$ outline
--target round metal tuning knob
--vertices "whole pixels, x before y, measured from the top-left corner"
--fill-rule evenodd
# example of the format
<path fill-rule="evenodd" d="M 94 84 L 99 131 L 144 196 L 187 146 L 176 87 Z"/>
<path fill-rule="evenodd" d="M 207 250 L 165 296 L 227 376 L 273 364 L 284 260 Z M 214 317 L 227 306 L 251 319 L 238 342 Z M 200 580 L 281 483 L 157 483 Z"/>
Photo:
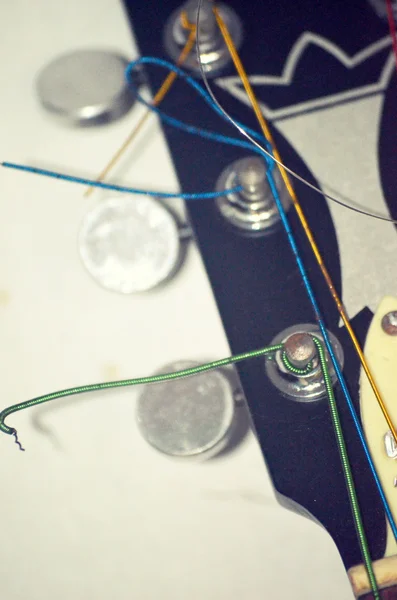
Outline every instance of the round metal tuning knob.
<path fill-rule="evenodd" d="M 83 126 L 101 124 L 116 120 L 125 114 L 136 101 L 125 77 L 125 71 L 129 61 L 119 54 L 102 50 L 90 50 L 84 49 L 67 53 L 55 58 L 40 71 L 37 77 L 36 86 L 38 97 L 41 104 L 47 112 L 69 124 Z"/>
<path fill-rule="evenodd" d="M 212 3 L 208 0 L 203 0 L 200 15 L 199 34 L 201 63 L 205 72 L 208 76 L 216 76 L 231 60 L 230 55 L 218 27 L 212 8 Z M 184 24 L 182 17 L 184 12 L 189 23 L 196 24 L 197 18 L 198 0 L 189 0 L 172 13 L 166 24 L 164 34 L 164 43 L 166 51 L 172 59 L 176 61 L 187 41 L 190 31 Z M 237 48 L 242 44 L 242 28 L 240 19 L 233 9 L 221 2 L 217 7 Z M 197 57 L 196 48 L 194 47 L 182 66 L 199 74 L 200 69 Z"/>
<path fill-rule="evenodd" d="M 148 443 L 162 453 L 175 458 L 192 459 L 205 459 L 210 458 L 226 449 L 231 440 L 236 428 L 236 396 L 230 379 L 221 368 L 191 376 L 158 383 L 146 386 L 138 399 L 136 413 L 139 430 Z M 166 366 L 154 374 L 167 373 L 198 366 L 198 363 L 187 361 L 179 361 Z"/>
<path fill-rule="evenodd" d="M 226 194 L 217 199 L 217 205 L 220 212 L 226 221 L 242 231 L 255 233 L 260 232 L 264 233 L 273 230 L 280 220 L 279 212 L 267 178 L 267 165 L 263 159 L 255 156 L 237 160 L 225 169 L 220 176 L 216 185 L 216 190 L 220 192 L 226 190 L 242 186 L 242 191 Z M 290 197 L 278 169 L 274 169 L 272 175 L 283 206 L 287 211 L 291 202 Z"/>
<path fill-rule="evenodd" d="M 180 229 L 174 216 L 163 203 L 149 196 L 135 196 L 131 198 L 119 195 L 101 201 L 88 212 L 83 220 L 79 235 L 79 250 L 82 262 L 89 273 L 103 288 L 125 294 L 130 294 L 148 291 L 170 278 L 181 264 L 182 258 L 182 246 L 181 241 L 187 239 L 187 227 Z"/>
<path fill-rule="evenodd" d="M 287 328 L 279 334 L 271 341 L 271 345 L 283 344 L 289 362 L 298 369 L 303 369 L 312 362 L 313 368 L 307 374 L 295 374 L 287 370 L 282 359 L 281 350 L 272 357 L 267 358 L 265 363 L 267 375 L 276 388 L 284 395 L 299 402 L 313 402 L 326 397 L 327 392 L 320 365 L 316 355 L 315 345 L 312 338 L 314 337 L 324 344 L 320 330 L 316 325 L 308 324 L 301 324 Z M 328 332 L 334 352 L 342 369 L 344 357 L 343 350 L 338 340 L 332 333 Z M 326 350 L 326 358 L 331 379 L 335 385 L 337 378 L 328 353 Z"/>

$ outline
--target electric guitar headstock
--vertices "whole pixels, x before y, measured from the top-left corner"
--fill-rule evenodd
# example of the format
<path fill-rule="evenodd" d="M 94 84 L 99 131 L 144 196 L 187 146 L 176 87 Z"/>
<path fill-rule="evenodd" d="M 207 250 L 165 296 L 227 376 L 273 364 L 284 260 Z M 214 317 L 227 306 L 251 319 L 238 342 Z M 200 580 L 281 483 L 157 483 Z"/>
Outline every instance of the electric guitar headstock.
<path fill-rule="evenodd" d="M 350 2 L 342 8 L 328 1 L 313 9 L 309 4 L 278 3 L 270 9 L 266 2 L 249 9 L 240 1 L 220 9 L 247 73 L 284 164 L 313 185 L 364 210 L 394 217 L 396 195 L 390 183 L 394 166 L 395 117 L 390 117 L 397 98 L 395 67 L 386 23 L 365 2 Z M 199 140 L 186 153 L 186 136 L 171 131 L 165 124 L 165 132 L 182 188 L 226 189 L 237 182 L 245 188 L 238 199 L 232 193 L 220 200 L 188 204 L 188 213 L 233 354 L 269 343 L 287 342 L 289 352 L 299 364 L 304 354 L 308 363 L 310 351 L 304 332 L 319 334 L 317 321 L 284 228 L 273 223 L 266 200 L 270 195 L 262 181 L 260 162 L 252 153 Z M 261 448 L 278 494 L 302 507 L 332 535 L 358 597 L 372 593 L 366 576 L 329 410 L 321 384 L 285 372 L 276 360 L 246 362 L 237 367 Z M 342 298 L 359 344 L 363 347 L 393 421 L 393 374 L 396 351 L 395 327 L 396 291 L 390 271 L 391 248 L 397 249 L 394 224 L 361 215 L 329 201 L 298 180 L 290 178 L 338 296 Z M 396 540 L 391 529 L 364 449 L 368 449 L 391 511 L 396 516 L 395 442 L 360 363 L 359 356 L 313 253 L 294 207 L 289 205 L 284 180 L 276 181 L 300 252 L 346 382 L 353 405 L 353 413 L 334 372 L 334 385 L 369 547 L 383 597 L 392 598 L 397 592 Z M 203 63 L 216 98 L 234 119 L 260 132 L 248 94 L 229 57 L 229 65 L 223 64 L 224 41 L 217 28 L 209 45 L 211 3 L 203 3 Z M 127 3 L 142 54 L 176 59 L 177 25 L 181 8 L 178 1 L 159 10 L 150 20 Z M 162 104 L 162 109 L 184 121 L 230 136 L 231 126 L 214 114 L 183 82 Z M 147 73 L 153 90 L 158 88 L 163 75 L 153 68 Z M 354 422 L 355 414 L 368 445 L 361 444 Z M 196 56 L 189 69 L 200 76 Z M 192 2 L 183 7 L 194 14 Z"/>
<path fill-rule="evenodd" d="M 392 425 L 397 423 L 394 393 L 397 358 L 397 289 L 393 268 L 397 237 L 392 218 L 396 219 L 396 70 L 384 7 L 357 0 L 341 7 L 330 1 L 253 5 L 237 0 L 219 5 L 220 15 L 236 47 L 282 162 L 302 179 L 284 174 L 197 93 L 193 82 L 203 85 L 195 47 L 197 3 L 173 0 L 153 6 L 124 0 L 125 12 L 89 1 L 74 42 L 74 18 L 63 10 L 65 38 L 57 15 L 41 0 L 47 21 L 37 25 L 33 57 L 24 56 L 4 108 L 22 105 L 19 134 L 13 137 L 17 117 L 11 117 L 3 158 L 92 179 L 127 132 L 147 111 L 131 96 L 127 81 L 93 110 L 73 103 L 69 88 L 54 88 L 53 56 L 66 55 L 55 67 L 55 80 L 71 70 L 79 71 L 79 99 L 94 88 L 91 74 L 111 74 L 109 86 L 117 84 L 129 61 L 108 49 L 113 45 L 126 55 L 153 57 L 128 74 L 139 93 L 146 84 L 155 98 L 167 74 L 165 61 L 177 63 L 194 78 L 191 86 L 179 76 L 157 103 L 163 114 L 212 134 L 193 136 L 167 122 L 149 126 L 103 182 L 115 181 L 141 188 L 217 195 L 178 203 L 103 189 L 85 197 L 71 185 L 2 170 L 6 200 L 2 205 L 4 253 L 10 252 L 10 268 L 4 267 L 3 320 L 7 346 L 1 358 L 10 375 L 5 388 L 12 397 L 3 406 L 62 387 L 193 367 L 214 358 L 282 345 L 270 355 L 239 362 L 235 371 L 219 370 L 200 375 L 195 389 L 160 384 L 137 392 L 128 389 L 41 406 L 11 417 L 33 451 L 21 457 L 1 439 L 8 465 L 3 472 L 10 531 L 7 564 L 29 550 L 21 524 L 34 536 L 33 515 L 22 503 L 29 494 L 50 540 L 34 558 L 36 570 L 60 538 L 63 565 L 72 565 L 84 585 L 88 585 L 77 565 L 91 556 L 90 574 L 104 567 L 94 553 L 114 533 L 113 562 L 102 574 L 99 585 L 86 588 L 99 598 L 136 587 L 138 597 L 154 598 L 164 586 L 183 599 L 191 594 L 190 576 L 200 597 L 211 597 L 217 570 L 214 557 L 255 528 L 256 543 L 267 536 L 264 516 L 235 505 L 228 518 L 219 504 L 208 506 L 204 489 L 222 496 L 238 477 L 240 493 L 259 485 L 256 497 L 264 498 L 265 460 L 278 502 L 320 524 L 334 540 L 357 599 L 397 598 L 397 529 L 397 445 L 364 369 L 368 367 Z M 256 117 L 221 33 L 211 3 L 203 1 L 199 31 L 202 65 L 215 97 L 234 119 L 261 134 Z M 177 455 L 223 453 L 242 438 L 247 426 L 240 398 L 244 397 L 255 433 L 238 455 L 243 463 L 225 475 L 221 459 L 208 463 L 214 471 L 199 471 L 164 458 L 149 447 L 144 438 L 163 453 Z M 252 551 L 244 564 L 251 581 L 239 596 L 263 598 L 260 575 L 263 561 Z M 326 281 L 286 181 L 291 183 L 333 285 Z M 61 582 L 68 594 L 83 588 L 52 570 L 43 593 L 49 599 Z M 164 404 L 184 431 L 183 445 L 164 425 Z M 201 521 L 212 523 L 224 541 L 203 541 Z M 45 111 L 68 117 L 69 123 L 99 126 L 71 128 L 49 118 Z M 386 218 L 366 216 L 326 199 L 316 188 L 354 208 Z M 67 55 L 77 47 L 101 48 L 102 54 Z M 125 255 L 118 265 L 107 253 L 112 243 Z M 191 396 L 202 413 L 173 400 Z M 218 597 L 230 597 L 230 589 L 220 577 Z M 334 295 L 339 296 L 350 320 L 344 323 Z M 190 562 L 181 582 L 181 548 Z M 40 492 L 26 474 L 28 456 Z M 9 582 L 8 599 L 18 598 L 16 582 Z M 145 537 L 142 555 L 131 536 Z M 129 554 L 138 568 L 130 580 Z M 50 69 L 35 77 L 39 66 L 50 63 Z M 9 7 L 10 23 L 17 23 L 17 13 Z M 331 406 L 334 395 L 341 430 Z M 320 357 L 325 356 L 330 391 Z M 237 549 L 229 561 L 237 569 Z M 20 378 L 17 364 L 22 363 L 25 377 Z M 87 27 L 96 9 L 95 27 Z M 227 136 L 244 144 L 224 143 Z M 350 480 L 343 451 L 351 464 Z M 364 366 L 356 345 L 364 349 Z M 103 521 L 111 513 L 112 527 Z M 223 403 L 220 419 L 216 402 Z M 52 44 L 53 30 L 60 37 Z"/>

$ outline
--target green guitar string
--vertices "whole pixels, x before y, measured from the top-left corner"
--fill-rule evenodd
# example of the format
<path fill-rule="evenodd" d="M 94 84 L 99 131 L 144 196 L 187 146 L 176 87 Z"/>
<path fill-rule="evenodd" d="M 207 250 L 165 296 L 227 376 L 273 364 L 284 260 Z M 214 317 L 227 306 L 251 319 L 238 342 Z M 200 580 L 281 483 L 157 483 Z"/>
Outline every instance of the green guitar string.
<path fill-rule="evenodd" d="M 5 419 L 12 413 L 60 398 L 79 394 L 108 389 L 155 383 L 189 376 L 227 365 L 277 352 L 283 349 L 283 345 L 279 344 L 252 351 L 171 373 L 123 380 L 111 382 L 106 382 L 75 387 L 55 392 L 13 405 L 0 412 L 0 431 L 14 436 L 16 442 L 22 451 L 24 450 L 19 442 L 16 429 L 5 424 Z M 319 339 L 312 337 L 317 349 L 329 403 L 330 411 L 346 483 L 350 503 L 358 539 L 361 551 L 371 587 L 375 599 L 380 600 L 379 592 L 372 564 L 368 543 L 365 532 L 345 441 L 329 372 L 324 348 Z M 288 370 L 298 375 L 307 375 L 312 367 L 312 363 L 301 369 L 294 367 L 289 361 L 286 353 L 282 351 L 281 355 L 283 363 Z"/>
<path fill-rule="evenodd" d="M 281 358 L 283 363 L 287 370 L 298 376 L 304 376 L 309 374 L 313 369 L 313 361 L 310 361 L 306 367 L 302 368 L 295 367 L 295 366 L 291 364 L 285 351 L 284 350 L 281 354 Z"/>
<path fill-rule="evenodd" d="M 374 598 L 378 600 L 380 599 L 378 586 L 373 568 L 372 561 L 363 523 L 352 472 L 338 410 L 334 394 L 331 378 L 329 373 L 325 351 L 321 343 L 315 336 L 312 337 L 317 349 L 320 363 L 327 394 L 329 406 L 344 475 L 356 531 L 363 559 Z M 293 373 L 302 375 L 307 374 L 306 369 L 298 369 L 290 363 L 284 351 L 281 357 L 286 368 Z"/>
<path fill-rule="evenodd" d="M 70 388 L 37 397 L 33 399 L 16 404 L 6 408 L 0 412 L 0 431 L 14 436 L 16 442 L 22 451 L 24 450 L 19 442 L 16 429 L 12 428 L 5 424 L 5 420 L 10 414 L 53 400 L 69 396 L 108 389 L 160 382 L 193 375 L 206 371 L 231 364 L 273 353 L 281 349 L 283 345 L 274 345 L 268 347 L 236 355 L 194 367 L 171 373 L 116 381 L 92 384 Z"/>

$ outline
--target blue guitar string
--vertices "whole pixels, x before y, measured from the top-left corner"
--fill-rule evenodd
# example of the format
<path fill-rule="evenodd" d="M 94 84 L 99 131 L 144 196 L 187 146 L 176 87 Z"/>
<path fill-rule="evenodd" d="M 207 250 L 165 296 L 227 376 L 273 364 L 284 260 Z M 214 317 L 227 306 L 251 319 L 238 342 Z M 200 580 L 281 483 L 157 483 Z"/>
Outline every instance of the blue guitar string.
<path fill-rule="evenodd" d="M 172 71 L 188 83 L 209 106 L 224 120 L 229 123 L 222 112 L 213 101 L 211 97 L 201 85 L 184 71 L 172 63 L 165 60 L 154 57 L 141 57 L 129 63 L 126 69 L 125 75 L 128 83 L 133 90 L 139 102 L 144 105 L 159 116 L 162 121 L 174 127 L 199 136 L 205 138 L 242 147 L 261 154 L 260 150 L 255 147 L 253 147 L 251 143 L 242 141 L 237 138 L 233 138 L 197 127 L 185 123 L 164 113 L 162 110 L 146 101 L 140 94 L 132 76 L 133 71 L 139 66 L 143 64 L 155 65 L 163 68 L 168 71 Z M 254 130 L 236 121 L 237 125 L 241 126 L 248 133 L 258 141 L 264 144 L 267 149 L 271 152 L 271 146 L 267 140 L 260 134 Z M 274 163 L 267 155 L 265 160 Z"/>
<path fill-rule="evenodd" d="M 374 464 L 356 411 L 339 363 L 329 337 L 321 311 L 318 304 L 291 228 L 272 175 L 275 164 L 266 154 L 262 153 L 266 163 L 272 162 L 267 174 L 267 178 L 279 212 L 281 220 L 311 304 L 313 308 L 320 330 L 350 412 L 372 474 L 388 520 L 395 538 L 397 541 L 397 527 Z M 131 82 L 130 74 L 137 64 L 153 64 L 161 66 L 173 71 L 179 75 L 198 92 L 213 109 L 218 114 L 227 120 L 225 116 L 211 98 L 196 81 L 173 64 L 163 60 L 149 57 L 145 57 L 133 62 L 127 67 L 126 74 L 127 80 Z M 137 94 L 138 99 L 144 103 L 149 109 L 157 113 L 162 120 L 190 133 L 196 133 L 203 137 L 207 137 L 200 128 L 193 128 L 178 120 L 165 115 L 161 110 L 150 105 Z M 237 122 L 236 123 L 251 135 L 263 143 L 264 137 Z M 250 144 L 250 149 L 260 153 L 259 149 Z M 266 148 L 271 148 L 266 139 Z"/>
<path fill-rule="evenodd" d="M 54 171 L 8 161 L 0 162 L 3 167 L 79 184 L 113 191 L 158 197 L 166 199 L 179 198 L 186 200 L 211 199 L 238 192 L 242 190 L 242 185 L 227 190 L 216 192 L 186 193 L 175 193 L 157 192 L 120 185 L 64 174 Z M 253 150 L 262 156 L 262 152 L 254 147 L 251 143 L 193 126 L 167 115 L 144 100 L 136 88 L 135 90 L 138 100 L 159 116 L 167 124 L 190 134 L 199 136 L 205 139 L 249 150 Z M 130 85 L 135 88 L 133 80 L 131 76 L 133 70 L 140 64 L 153 64 L 169 70 L 173 70 L 198 92 L 201 97 L 222 117 L 222 112 L 218 109 L 207 92 L 192 78 L 174 65 L 164 60 L 148 57 L 143 57 L 130 63 L 126 71 L 126 78 Z M 245 128 L 251 135 L 266 145 L 270 151 L 271 147 L 263 137 L 253 130 Z M 266 155 L 265 159 L 269 167 L 274 162 Z"/>
<path fill-rule="evenodd" d="M 269 173 L 268 181 L 273 194 L 292 250 L 308 295 L 316 316 L 317 321 L 327 349 L 343 392 L 366 457 L 368 463 L 378 490 L 384 509 L 395 539 L 397 540 L 397 526 L 387 500 L 365 439 L 363 431 L 349 391 L 340 366 L 329 338 L 328 332 L 314 293 L 308 277 L 307 272 L 301 257 L 288 221 L 286 213 L 282 204 L 272 175 Z"/>
<path fill-rule="evenodd" d="M 41 168 L 4 161 L 0 163 L 2 167 L 40 175 L 56 179 L 98 188 L 127 193 L 163 198 L 182 198 L 186 200 L 209 199 L 213 199 L 225 195 L 225 193 L 235 193 L 243 190 L 242 186 L 238 186 L 226 191 L 214 192 L 188 193 L 171 193 L 145 190 L 121 185 L 107 183 L 80 177 L 73 176 Z"/>

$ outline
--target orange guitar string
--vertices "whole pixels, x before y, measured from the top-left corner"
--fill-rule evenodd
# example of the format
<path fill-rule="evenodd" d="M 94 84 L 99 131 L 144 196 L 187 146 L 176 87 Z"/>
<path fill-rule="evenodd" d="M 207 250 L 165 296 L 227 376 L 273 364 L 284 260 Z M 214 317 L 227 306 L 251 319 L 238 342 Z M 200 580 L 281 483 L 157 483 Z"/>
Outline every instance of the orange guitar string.
<path fill-rule="evenodd" d="M 148 109 L 136 126 L 113 156 L 109 162 L 95 180 L 101 182 L 106 177 L 136 137 L 152 113 Z M 188 38 L 176 62 L 177 66 L 182 66 L 195 45 L 196 35 L 196 25 L 189 22 L 186 12 L 184 10 L 181 15 L 181 20 L 183 28 L 190 31 Z M 170 89 L 177 76 L 175 72 L 170 72 L 154 97 L 152 102 L 153 106 L 158 106 L 162 101 Z M 93 191 L 95 187 L 89 187 L 83 196 L 88 197 Z"/>
<path fill-rule="evenodd" d="M 273 137 L 265 120 L 260 109 L 259 105 L 230 34 L 216 6 L 213 6 L 213 11 L 218 25 L 224 40 L 226 44 L 260 126 L 265 137 L 272 146 L 274 156 L 278 162 L 277 165 L 283 180 L 291 197 L 295 209 L 303 229 L 305 233 L 327 285 L 337 307 L 340 316 L 347 330 L 354 347 L 380 407 L 394 439 L 397 444 L 397 432 L 392 422 L 373 376 L 370 370 L 360 344 L 350 323 L 348 315 L 336 290 L 330 275 L 327 269 L 297 196 L 293 188 L 287 172 L 281 164 L 282 160 L 274 142 Z"/>

